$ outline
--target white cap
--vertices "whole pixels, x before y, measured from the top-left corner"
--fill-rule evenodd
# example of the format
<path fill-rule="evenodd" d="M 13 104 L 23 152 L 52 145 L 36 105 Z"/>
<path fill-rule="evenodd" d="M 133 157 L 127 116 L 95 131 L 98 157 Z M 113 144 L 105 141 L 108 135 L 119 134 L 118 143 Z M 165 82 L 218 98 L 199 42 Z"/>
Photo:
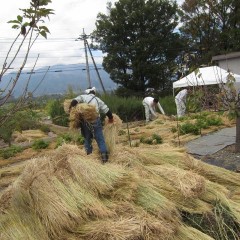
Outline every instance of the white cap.
<path fill-rule="evenodd" d="M 96 92 L 96 88 L 94 87 L 90 88 L 89 88 L 85 90 L 85 93 L 88 94 L 92 91 Z"/>

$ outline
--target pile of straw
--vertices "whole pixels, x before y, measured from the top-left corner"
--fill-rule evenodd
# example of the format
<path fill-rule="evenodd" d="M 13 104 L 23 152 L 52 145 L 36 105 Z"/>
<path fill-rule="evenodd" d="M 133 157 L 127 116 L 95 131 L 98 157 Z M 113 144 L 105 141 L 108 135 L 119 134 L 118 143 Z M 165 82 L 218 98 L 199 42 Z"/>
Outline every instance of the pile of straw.
<path fill-rule="evenodd" d="M 96 111 L 96 107 L 93 105 L 85 103 L 80 103 L 73 107 L 71 109 L 69 119 L 69 125 L 70 129 L 76 129 L 80 127 L 80 122 L 83 120 L 90 123 L 94 122 L 99 116 L 98 112 Z"/>
<path fill-rule="evenodd" d="M 215 232 L 206 231 L 206 225 L 194 228 L 197 224 L 190 226 L 190 221 L 184 222 L 181 216 L 186 214 L 190 217 L 195 215 L 200 220 L 210 216 L 212 223 L 217 223 L 219 215 L 214 211 L 217 201 L 223 208 L 225 213 L 220 216 L 227 219 L 226 224 L 234 222 L 236 226 L 240 224 L 240 203 L 239 194 L 240 190 L 239 175 L 231 172 L 231 179 L 227 179 L 225 175 L 230 171 L 212 167 L 192 158 L 186 159 L 187 154 L 174 148 L 170 153 L 167 145 L 137 148 L 115 146 L 119 150 L 112 153 L 110 163 L 104 165 L 91 155 L 86 156 L 84 149 L 80 149 L 75 145 L 65 144 L 47 155 L 31 160 L 17 180 L 0 195 L 0 240 L 38 239 L 61 240 L 59 239 L 84 240 L 140 239 L 163 240 L 168 239 L 207 240 L 214 239 Z M 237 230 L 228 225 L 229 231 Z"/>
<path fill-rule="evenodd" d="M 105 140 L 107 147 L 108 151 L 110 154 L 114 151 L 116 144 L 118 141 L 118 133 L 122 125 L 122 121 L 117 114 L 113 114 L 113 123 L 109 123 L 109 121 L 108 117 L 105 118 L 104 125 L 103 133 L 104 133 Z"/>
<path fill-rule="evenodd" d="M 192 171 L 187 171 L 180 168 L 175 167 L 171 165 L 159 165 L 157 166 L 149 167 L 150 170 L 154 172 L 161 175 L 163 177 L 167 179 L 175 188 L 181 192 L 184 197 L 189 198 L 195 198 L 201 196 L 205 191 L 205 179 L 201 176 L 197 174 Z"/>

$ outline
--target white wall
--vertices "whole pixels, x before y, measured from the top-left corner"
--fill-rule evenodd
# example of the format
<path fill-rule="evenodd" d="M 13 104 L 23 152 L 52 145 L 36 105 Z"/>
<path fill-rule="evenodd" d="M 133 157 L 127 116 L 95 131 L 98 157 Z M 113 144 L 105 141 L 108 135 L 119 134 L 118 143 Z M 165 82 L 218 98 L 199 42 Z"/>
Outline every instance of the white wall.
<path fill-rule="evenodd" d="M 240 75 L 240 58 L 234 58 L 234 59 L 218 60 L 218 63 L 219 67 L 224 68 L 222 69 L 228 70 L 228 69 L 232 72 Z"/>

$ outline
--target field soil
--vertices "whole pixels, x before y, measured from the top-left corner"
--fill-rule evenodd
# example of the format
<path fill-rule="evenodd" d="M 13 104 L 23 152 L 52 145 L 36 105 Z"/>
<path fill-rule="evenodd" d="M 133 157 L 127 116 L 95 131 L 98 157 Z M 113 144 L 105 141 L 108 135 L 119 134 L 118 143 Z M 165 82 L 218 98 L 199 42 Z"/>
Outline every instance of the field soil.
<path fill-rule="evenodd" d="M 239 172 L 240 174 L 240 152 L 236 152 L 235 149 L 235 144 L 233 144 L 228 146 L 213 154 L 199 157 L 200 156 L 193 156 L 207 163 L 217 166 L 225 168 L 229 170 Z"/>

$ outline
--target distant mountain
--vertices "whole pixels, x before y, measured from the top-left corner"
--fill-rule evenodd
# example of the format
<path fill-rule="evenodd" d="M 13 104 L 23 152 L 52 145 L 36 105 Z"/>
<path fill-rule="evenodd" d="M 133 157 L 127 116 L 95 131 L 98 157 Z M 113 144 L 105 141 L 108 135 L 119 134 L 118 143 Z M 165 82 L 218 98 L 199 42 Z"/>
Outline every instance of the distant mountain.
<path fill-rule="evenodd" d="M 33 92 L 34 97 L 38 96 L 54 94 L 65 94 L 70 86 L 74 92 L 79 93 L 89 87 L 89 82 L 87 78 L 86 65 L 78 65 L 76 68 L 76 64 L 72 65 L 55 65 L 50 68 L 47 73 L 45 77 L 44 76 L 46 72 L 46 68 L 37 69 L 31 77 L 31 80 L 29 81 L 28 92 Z M 106 91 L 110 91 L 116 89 L 116 84 L 110 79 L 109 74 L 104 71 L 100 65 L 98 69 L 101 80 Z M 22 93 L 25 87 L 30 76 L 30 73 L 26 71 L 23 71 L 15 88 L 14 93 L 14 97 L 19 97 Z M 95 72 L 94 66 L 90 65 L 89 67 L 90 71 L 90 79 L 91 85 L 96 87 L 97 91 L 102 92 L 103 90 L 96 71 Z M 4 75 L 0 84 L 0 89 L 5 89 L 10 79 L 16 77 L 16 72 L 12 72 Z"/>

